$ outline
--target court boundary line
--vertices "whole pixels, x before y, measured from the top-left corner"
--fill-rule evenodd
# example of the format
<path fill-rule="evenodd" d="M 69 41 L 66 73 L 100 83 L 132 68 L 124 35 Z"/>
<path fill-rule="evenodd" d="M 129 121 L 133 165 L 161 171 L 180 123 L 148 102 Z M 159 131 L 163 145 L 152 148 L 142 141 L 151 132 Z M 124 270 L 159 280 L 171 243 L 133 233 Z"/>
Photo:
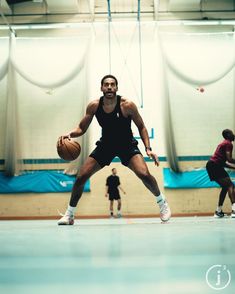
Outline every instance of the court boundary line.
<path fill-rule="evenodd" d="M 17 220 L 58 220 L 60 216 L 58 215 L 54 215 L 52 216 L 0 216 L 0 221 Z M 213 212 L 207 212 L 205 213 L 176 213 L 171 216 L 173 217 L 202 217 L 213 216 Z M 127 219 L 134 218 L 159 218 L 159 214 L 147 214 L 149 215 L 139 214 L 127 215 L 123 214 L 121 218 L 129 218 Z M 108 219 L 111 217 L 108 215 L 80 215 L 75 217 L 77 220 L 82 219 Z M 231 214 L 226 212 L 225 212 L 227 214 Z"/>

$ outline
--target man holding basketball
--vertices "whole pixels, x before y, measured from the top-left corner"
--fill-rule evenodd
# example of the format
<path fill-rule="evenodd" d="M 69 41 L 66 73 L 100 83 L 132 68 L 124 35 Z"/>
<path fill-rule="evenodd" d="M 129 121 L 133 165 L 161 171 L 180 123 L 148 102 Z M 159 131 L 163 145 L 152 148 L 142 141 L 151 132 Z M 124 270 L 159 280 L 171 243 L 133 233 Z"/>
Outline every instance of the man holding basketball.
<path fill-rule="evenodd" d="M 206 166 L 207 172 L 211 181 L 217 182 L 222 188 L 219 197 L 218 206 L 213 217 L 220 218 L 224 217 L 224 212 L 223 214 L 222 208 L 227 191 L 232 204 L 232 210 L 231 217 L 235 219 L 235 196 L 234 185 L 224 167 L 233 167 L 229 164 L 235 164 L 235 159 L 232 158 L 233 143 L 235 136 L 231 130 L 226 129 L 221 133 L 224 139 L 217 147 L 213 155 L 207 163 Z"/>
<path fill-rule="evenodd" d="M 101 81 L 101 90 L 104 94 L 101 98 L 94 100 L 88 104 L 85 115 L 76 129 L 65 135 L 60 137 L 57 144 L 59 146 L 63 144 L 65 139 L 78 137 L 83 135 L 87 130 L 94 116 L 95 116 L 102 129 L 102 138 L 96 143 L 97 147 L 91 153 L 81 168 L 74 184 L 69 204 L 65 214 L 58 222 L 59 225 L 72 225 L 74 222 L 74 215 L 77 204 L 82 195 L 85 183 L 92 175 L 101 169 L 106 165 L 109 165 L 114 157 L 117 156 L 121 159 L 122 164 L 129 168 L 141 179 L 143 183 L 152 193 L 155 197 L 160 209 L 160 219 L 165 222 L 169 220 L 171 215 L 170 208 L 164 196 L 160 191 L 155 178 L 150 173 L 142 155 L 138 147 L 138 143 L 133 136 L 131 128 L 131 121 L 133 121 L 137 127 L 148 157 L 152 158 L 158 167 L 159 161 L 157 155 L 152 151 L 147 130 L 135 104 L 131 101 L 121 96 L 117 95 L 118 87 L 118 81 L 113 75 L 105 75 Z"/>

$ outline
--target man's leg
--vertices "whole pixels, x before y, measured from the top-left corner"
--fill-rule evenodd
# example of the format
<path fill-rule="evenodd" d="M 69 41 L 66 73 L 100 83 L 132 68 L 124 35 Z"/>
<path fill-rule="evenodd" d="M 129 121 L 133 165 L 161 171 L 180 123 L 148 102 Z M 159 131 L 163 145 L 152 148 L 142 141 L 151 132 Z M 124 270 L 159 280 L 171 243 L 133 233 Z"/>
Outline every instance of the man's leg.
<path fill-rule="evenodd" d="M 227 178 L 219 179 L 216 181 L 222 188 L 227 188 L 228 193 L 232 206 L 232 211 L 231 215 L 234 219 L 235 217 L 235 196 L 234 185 L 230 178 L 229 177 L 225 177 Z"/>
<path fill-rule="evenodd" d="M 121 199 L 116 200 L 118 201 L 118 205 L 117 208 L 119 212 L 121 209 Z"/>
<path fill-rule="evenodd" d="M 227 177 L 228 178 L 219 179 L 215 181 L 223 188 L 226 188 L 228 192 L 228 194 L 232 204 L 235 203 L 235 198 L 234 185 L 231 180 L 231 179 Z"/>
<path fill-rule="evenodd" d="M 156 195 L 157 203 L 159 204 L 160 208 L 160 215 L 162 220 L 165 221 L 169 220 L 171 213 L 170 209 L 163 195 L 160 191 L 156 180 L 150 173 L 142 155 L 140 154 L 135 154 L 130 160 L 128 166 L 142 181 L 145 186 L 152 192 L 155 197 Z"/>
<path fill-rule="evenodd" d="M 221 207 L 222 207 L 227 193 L 228 191 L 229 190 L 225 187 L 223 188 L 222 188 L 220 193 L 219 196 L 218 206 Z"/>
<path fill-rule="evenodd" d="M 117 217 L 121 218 L 119 217 L 123 216 L 121 214 L 121 199 L 116 200 L 118 201 L 117 210 L 118 210 L 117 215 Z"/>
<path fill-rule="evenodd" d="M 97 162 L 94 158 L 90 157 L 89 156 L 81 168 L 79 172 L 76 180 L 73 187 L 71 196 L 70 200 L 69 205 L 73 207 L 76 207 L 79 200 L 80 199 L 83 192 L 84 186 L 87 180 L 95 173 L 101 169 L 100 165 Z"/>
<path fill-rule="evenodd" d="M 65 214 L 58 222 L 59 225 L 72 225 L 74 222 L 74 213 L 78 202 L 82 195 L 86 181 L 95 173 L 101 169 L 100 165 L 97 162 L 94 158 L 90 157 L 89 156 L 81 168 L 78 175 L 73 187 L 69 203 L 68 208 Z"/>
<path fill-rule="evenodd" d="M 224 213 L 222 209 L 223 205 L 228 189 L 227 187 L 222 187 L 222 188 L 219 195 L 218 205 L 215 211 L 214 216 L 216 218 L 220 218 L 224 217 Z"/>
<path fill-rule="evenodd" d="M 114 200 L 110 200 L 110 217 L 113 217 L 113 204 Z"/>
<path fill-rule="evenodd" d="M 130 159 L 128 167 L 141 179 L 144 184 L 155 196 L 159 196 L 160 194 L 160 192 L 156 179 L 150 174 L 147 166 L 142 155 L 138 154 L 136 155 L 135 155 Z"/>

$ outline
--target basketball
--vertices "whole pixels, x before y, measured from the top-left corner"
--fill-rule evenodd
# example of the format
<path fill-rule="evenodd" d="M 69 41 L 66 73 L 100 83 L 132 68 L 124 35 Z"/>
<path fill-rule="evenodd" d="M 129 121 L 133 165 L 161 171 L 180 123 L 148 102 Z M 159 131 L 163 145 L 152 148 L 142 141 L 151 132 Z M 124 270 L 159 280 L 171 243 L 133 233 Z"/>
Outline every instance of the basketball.
<path fill-rule="evenodd" d="M 79 143 L 70 139 L 65 139 L 64 142 L 64 144 L 60 146 L 57 145 L 57 152 L 60 157 L 61 158 L 67 161 L 72 161 L 79 157 L 81 151 L 81 147 Z"/>

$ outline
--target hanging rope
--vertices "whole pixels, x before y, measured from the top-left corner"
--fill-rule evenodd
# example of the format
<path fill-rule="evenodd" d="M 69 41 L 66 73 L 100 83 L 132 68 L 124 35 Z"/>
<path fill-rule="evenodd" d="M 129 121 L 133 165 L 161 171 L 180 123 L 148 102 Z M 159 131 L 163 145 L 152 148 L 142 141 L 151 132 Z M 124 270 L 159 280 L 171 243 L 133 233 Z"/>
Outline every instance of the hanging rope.
<path fill-rule="evenodd" d="M 109 74 L 113 73 L 111 71 L 111 26 L 112 18 L 111 13 L 110 0 L 107 0 L 108 16 L 108 43 L 109 59 Z"/>
<path fill-rule="evenodd" d="M 138 98 L 139 102 L 141 98 L 140 97 L 139 92 L 135 84 L 135 82 L 132 74 L 127 61 L 128 61 L 128 57 L 133 43 L 136 32 L 137 26 L 135 26 L 135 27 L 132 34 L 129 42 L 129 46 L 125 55 L 122 48 L 122 47 L 115 29 L 113 25 L 112 26 L 112 31 L 114 35 L 116 41 L 118 45 L 120 51 L 123 58 L 123 66 L 121 71 L 121 75 L 120 76 L 122 77 L 124 70 L 125 66 L 126 67 L 128 74 L 131 80 L 132 85 L 134 89 L 135 94 Z"/>
<path fill-rule="evenodd" d="M 134 90 L 135 96 L 137 97 L 140 106 L 143 105 L 140 93 L 140 90 L 138 86 L 140 84 L 136 85 L 136 80 L 133 75 L 132 71 L 129 65 L 128 64 L 128 58 L 131 53 L 131 49 L 133 44 L 134 44 L 134 40 L 137 33 L 138 26 L 138 22 L 137 22 L 131 34 L 130 39 L 127 43 L 128 44 L 129 42 L 129 44 L 125 53 L 120 42 L 120 41 L 114 25 L 115 24 L 111 23 L 110 28 L 110 32 L 112 32 L 115 41 L 116 41 L 121 54 L 120 57 L 122 57 L 123 61 L 123 66 L 121 67 L 120 74 L 120 78 L 122 78 L 125 69 L 126 69 L 128 73 L 128 77 L 130 80 Z M 136 63 L 137 65 L 138 63 L 138 59 Z"/>
<path fill-rule="evenodd" d="M 141 29 L 140 12 L 141 12 L 140 5 L 140 0 L 138 0 L 138 10 L 137 17 L 139 32 L 139 62 L 140 78 L 140 90 L 141 104 L 141 108 L 143 108 L 143 81 L 142 74 L 143 76 L 142 69 L 142 38 Z"/>

